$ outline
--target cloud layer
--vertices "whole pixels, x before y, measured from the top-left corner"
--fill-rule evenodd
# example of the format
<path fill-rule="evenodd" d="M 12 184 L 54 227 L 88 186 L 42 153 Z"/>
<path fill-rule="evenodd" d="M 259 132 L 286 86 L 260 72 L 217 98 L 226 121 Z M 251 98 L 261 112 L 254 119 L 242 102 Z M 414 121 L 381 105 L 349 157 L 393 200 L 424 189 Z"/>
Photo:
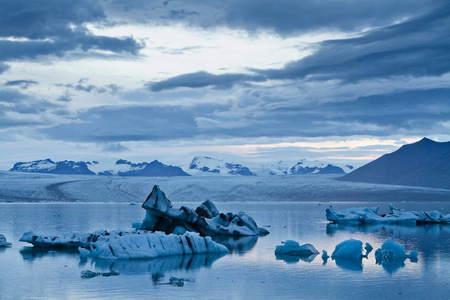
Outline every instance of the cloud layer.
<path fill-rule="evenodd" d="M 33 2 L 22 0 L 12 1 L 0 0 L 3 15 L 0 19 L 0 132 L 4 139 L 42 140 L 94 145 L 104 153 L 127 153 L 132 150 L 127 143 L 165 143 L 172 145 L 234 141 L 254 144 L 261 140 L 270 143 L 278 139 L 302 140 L 313 137 L 326 139 L 364 137 L 407 139 L 412 137 L 437 135 L 450 139 L 450 4 L 441 0 L 357 1 L 236 0 L 220 1 L 170 0 L 163 1 L 125 0 L 97 1 L 46 0 Z M 247 59 L 233 59 L 241 54 Z"/>

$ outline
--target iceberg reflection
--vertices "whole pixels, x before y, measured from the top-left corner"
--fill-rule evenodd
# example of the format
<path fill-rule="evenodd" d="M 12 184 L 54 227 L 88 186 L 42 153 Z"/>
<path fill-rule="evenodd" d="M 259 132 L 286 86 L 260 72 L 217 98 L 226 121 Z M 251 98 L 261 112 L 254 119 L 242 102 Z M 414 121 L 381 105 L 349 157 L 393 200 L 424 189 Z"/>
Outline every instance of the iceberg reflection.
<path fill-rule="evenodd" d="M 210 268 L 215 261 L 226 255 L 226 253 L 211 253 L 209 254 L 177 255 L 164 257 L 159 257 L 151 259 L 139 260 L 113 260 L 91 259 L 93 260 L 84 259 L 84 263 L 83 266 L 91 265 L 89 266 L 99 270 L 118 271 L 121 275 L 134 274 L 151 274 L 152 280 L 154 283 L 158 283 L 164 276 L 165 272 L 177 270 L 193 270 L 203 268 Z"/>

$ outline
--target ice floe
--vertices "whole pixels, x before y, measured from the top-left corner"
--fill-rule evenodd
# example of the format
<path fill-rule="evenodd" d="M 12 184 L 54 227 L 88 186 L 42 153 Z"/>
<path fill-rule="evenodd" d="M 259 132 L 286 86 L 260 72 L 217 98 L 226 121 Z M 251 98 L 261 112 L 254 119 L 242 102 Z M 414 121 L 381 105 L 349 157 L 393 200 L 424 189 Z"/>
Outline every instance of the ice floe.
<path fill-rule="evenodd" d="M 326 209 L 326 216 L 328 221 L 339 224 L 414 224 L 433 224 L 438 223 L 445 224 L 450 223 L 450 214 L 444 215 L 437 211 L 427 212 L 406 211 L 406 210 L 397 208 L 393 205 L 389 204 L 390 213 L 383 215 L 378 215 L 378 207 L 351 208 L 338 212 L 331 206 Z"/>
<path fill-rule="evenodd" d="M 7 242 L 6 237 L 4 235 L 0 234 L 0 247 L 4 247 L 12 245 L 11 243 Z"/>
<path fill-rule="evenodd" d="M 67 234 L 59 236 L 39 236 L 35 235 L 31 232 L 25 233 L 20 240 L 41 247 L 57 247 L 71 248 L 78 247 L 81 257 L 91 257 L 103 259 L 136 259 L 153 258 L 162 256 L 175 255 L 224 252 L 228 253 L 228 249 L 224 246 L 215 242 L 209 237 L 202 237 L 195 233 L 187 233 L 183 235 L 166 234 L 158 232 L 154 233 L 142 231 L 131 232 L 119 231 L 98 231 L 91 234 Z"/>
<path fill-rule="evenodd" d="M 140 230 L 157 231 L 168 233 L 182 234 L 188 231 L 197 232 L 204 236 L 228 235 L 229 236 L 245 236 L 264 235 L 270 232 L 263 228 L 259 228 L 254 220 L 244 212 L 239 212 L 238 214 L 230 213 L 220 213 L 212 202 L 207 200 L 200 205 L 195 211 L 187 207 L 183 206 L 180 208 L 173 208 L 170 200 L 165 195 L 156 184 L 152 191 L 142 206 L 146 211 L 146 215 L 142 223 L 136 223 L 132 226 Z"/>

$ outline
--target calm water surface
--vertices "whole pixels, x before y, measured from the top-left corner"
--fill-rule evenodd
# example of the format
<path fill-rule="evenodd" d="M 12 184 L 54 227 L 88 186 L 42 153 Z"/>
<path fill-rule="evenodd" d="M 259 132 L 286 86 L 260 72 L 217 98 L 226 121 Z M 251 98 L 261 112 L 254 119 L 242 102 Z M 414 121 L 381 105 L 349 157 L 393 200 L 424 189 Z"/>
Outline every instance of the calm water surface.
<path fill-rule="evenodd" d="M 141 221 L 146 213 L 139 205 L 133 206 L 122 204 L 0 204 L 0 231 L 14 246 L 0 249 L 0 299 L 176 299 L 180 298 L 217 299 L 338 299 L 359 298 L 376 299 L 385 298 L 406 299 L 450 299 L 450 226 L 399 226 L 339 227 L 327 226 L 325 215 L 326 204 L 310 203 L 216 203 L 220 211 L 244 211 L 254 217 L 259 226 L 267 226 L 271 234 L 258 239 L 250 238 L 238 240 L 229 239 L 221 241 L 233 249 L 229 255 L 207 255 L 179 256 L 146 260 L 109 262 L 105 261 L 81 260 L 77 252 L 40 251 L 18 241 L 22 234 L 31 230 L 38 234 L 60 234 L 68 232 L 88 232 L 100 229 L 112 230 L 117 229 L 131 230 L 131 223 Z M 319 255 L 308 259 L 277 259 L 274 254 L 275 247 L 283 241 L 290 239 L 303 243 L 312 243 L 319 251 L 327 250 L 330 255 L 339 242 L 351 238 L 370 243 L 376 250 L 389 237 L 406 246 L 407 252 L 414 249 L 419 252 L 418 262 L 414 263 L 408 260 L 389 265 L 376 265 L 373 252 L 360 264 L 356 262 L 328 260 L 325 264 Z M 444 213 L 450 213 L 450 203 L 397 203 L 398 207 L 413 210 L 438 210 Z M 119 271 L 119 276 L 81 279 L 80 273 L 87 269 L 98 272 Z M 167 282 L 171 276 L 195 279 L 181 287 L 159 284 Z M 373 203 L 341 203 L 333 204 L 338 210 L 349 207 L 378 205 Z M 379 203 L 380 212 L 387 212 L 387 203 Z M 175 206 L 184 205 L 195 208 L 198 203 L 176 203 Z"/>

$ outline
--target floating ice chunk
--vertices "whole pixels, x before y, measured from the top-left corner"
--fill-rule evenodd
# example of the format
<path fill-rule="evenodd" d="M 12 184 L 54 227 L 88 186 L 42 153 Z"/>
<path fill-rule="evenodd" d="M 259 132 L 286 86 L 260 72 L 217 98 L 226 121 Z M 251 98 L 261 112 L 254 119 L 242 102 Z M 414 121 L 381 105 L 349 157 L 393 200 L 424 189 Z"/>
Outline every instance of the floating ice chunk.
<path fill-rule="evenodd" d="M 392 262 L 390 261 L 399 260 L 404 260 L 407 258 L 411 258 L 416 259 L 418 255 L 417 251 L 412 251 L 408 256 L 405 252 L 405 247 L 402 245 L 397 244 L 397 243 L 390 238 L 384 242 L 381 248 L 377 249 L 375 253 L 376 260 L 379 262 L 383 261 L 381 260 Z"/>
<path fill-rule="evenodd" d="M 405 211 L 404 209 L 397 209 L 394 205 L 389 204 L 390 213 L 383 216 L 378 215 L 378 207 L 367 208 L 351 208 L 338 212 L 331 206 L 326 209 L 326 216 L 328 220 L 334 223 L 341 224 L 376 224 L 380 223 L 385 224 L 423 224 L 444 223 L 442 224 L 450 223 L 450 215 L 444 215 L 436 211 L 428 212 Z"/>
<path fill-rule="evenodd" d="M 368 243 L 366 243 L 364 248 L 366 251 L 366 255 L 368 255 L 373 249 L 373 247 Z"/>
<path fill-rule="evenodd" d="M 120 275 L 120 273 L 115 271 L 105 272 L 104 273 L 100 272 L 95 272 L 88 270 L 86 270 L 81 272 L 81 278 L 84 279 L 88 279 L 99 276 L 108 277 L 112 276 L 116 276 Z"/>
<path fill-rule="evenodd" d="M 162 231 L 168 234 L 173 233 L 181 234 L 187 231 L 198 232 L 205 236 L 225 235 L 238 236 L 264 235 L 270 232 L 263 228 L 259 228 L 254 220 L 244 212 L 239 212 L 238 214 L 228 213 L 219 213 L 216 207 L 211 201 L 207 200 L 200 205 L 195 211 L 189 208 L 183 206 L 179 209 L 173 208 L 171 202 L 159 188 L 156 184 L 151 193 L 142 206 L 147 212 L 142 224 L 133 224 L 134 228 L 151 231 Z"/>
<path fill-rule="evenodd" d="M 169 282 L 165 283 L 159 283 L 159 285 L 171 285 L 179 287 L 183 287 L 184 286 L 184 282 L 195 282 L 195 279 L 187 278 L 179 278 L 171 276 L 169 279 Z"/>
<path fill-rule="evenodd" d="M 84 250 L 80 249 L 80 255 L 86 256 L 87 254 L 92 257 L 103 259 L 142 259 L 173 255 L 184 255 L 204 253 L 227 253 L 228 249 L 224 246 L 214 242 L 210 237 L 202 237 L 195 233 L 187 233 L 184 235 L 173 235 L 175 234 L 166 235 L 162 233 L 146 233 L 142 234 L 136 234 L 120 236 L 112 236 L 107 240 L 98 241 L 90 245 L 89 254 Z"/>
<path fill-rule="evenodd" d="M 0 247 L 4 247 L 12 245 L 12 244 L 6 241 L 6 237 L 4 235 L 0 234 Z"/>
<path fill-rule="evenodd" d="M 327 252 L 328 251 L 323 250 L 322 256 L 321 257 L 323 261 L 324 266 L 325 265 L 330 257 Z"/>
<path fill-rule="evenodd" d="M 34 245 L 39 247 L 56 248 L 78 248 L 80 252 L 80 257 L 93 257 L 103 259 L 137 259 L 152 258 L 161 256 L 206 253 L 227 253 L 228 249 L 224 246 L 212 241 L 211 237 L 202 237 L 197 233 L 187 233 L 183 235 L 179 235 L 159 233 L 153 233 L 142 231 L 133 232 L 117 231 L 98 231 L 93 234 L 65 234 L 61 236 L 39 236 L 35 235 L 31 232 L 25 233 L 20 240 Z"/>
<path fill-rule="evenodd" d="M 23 242 L 27 242 L 39 247 L 58 248 L 76 248 L 80 247 L 87 248 L 89 247 L 91 243 L 102 237 L 108 236 L 110 233 L 105 230 L 99 230 L 92 233 L 86 233 L 82 234 L 74 233 L 69 233 L 61 235 L 47 236 L 44 235 L 40 236 L 36 235 L 31 231 L 23 234 L 19 241 Z M 122 232 L 120 231 L 115 232 L 115 234 L 119 234 Z"/>
<path fill-rule="evenodd" d="M 362 257 L 362 247 L 363 243 L 361 241 L 353 239 L 343 241 L 336 246 L 334 251 L 332 254 L 332 259 L 361 259 Z"/>
<path fill-rule="evenodd" d="M 315 249 L 313 245 L 309 244 L 305 244 L 300 246 L 298 242 L 292 240 L 288 240 L 282 245 L 280 245 L 276 246 L 275 254 L 278 255 L 283 254 L 295 256 L 309 256 L 314 254 L 316 255 L 320 253 Z"/>

